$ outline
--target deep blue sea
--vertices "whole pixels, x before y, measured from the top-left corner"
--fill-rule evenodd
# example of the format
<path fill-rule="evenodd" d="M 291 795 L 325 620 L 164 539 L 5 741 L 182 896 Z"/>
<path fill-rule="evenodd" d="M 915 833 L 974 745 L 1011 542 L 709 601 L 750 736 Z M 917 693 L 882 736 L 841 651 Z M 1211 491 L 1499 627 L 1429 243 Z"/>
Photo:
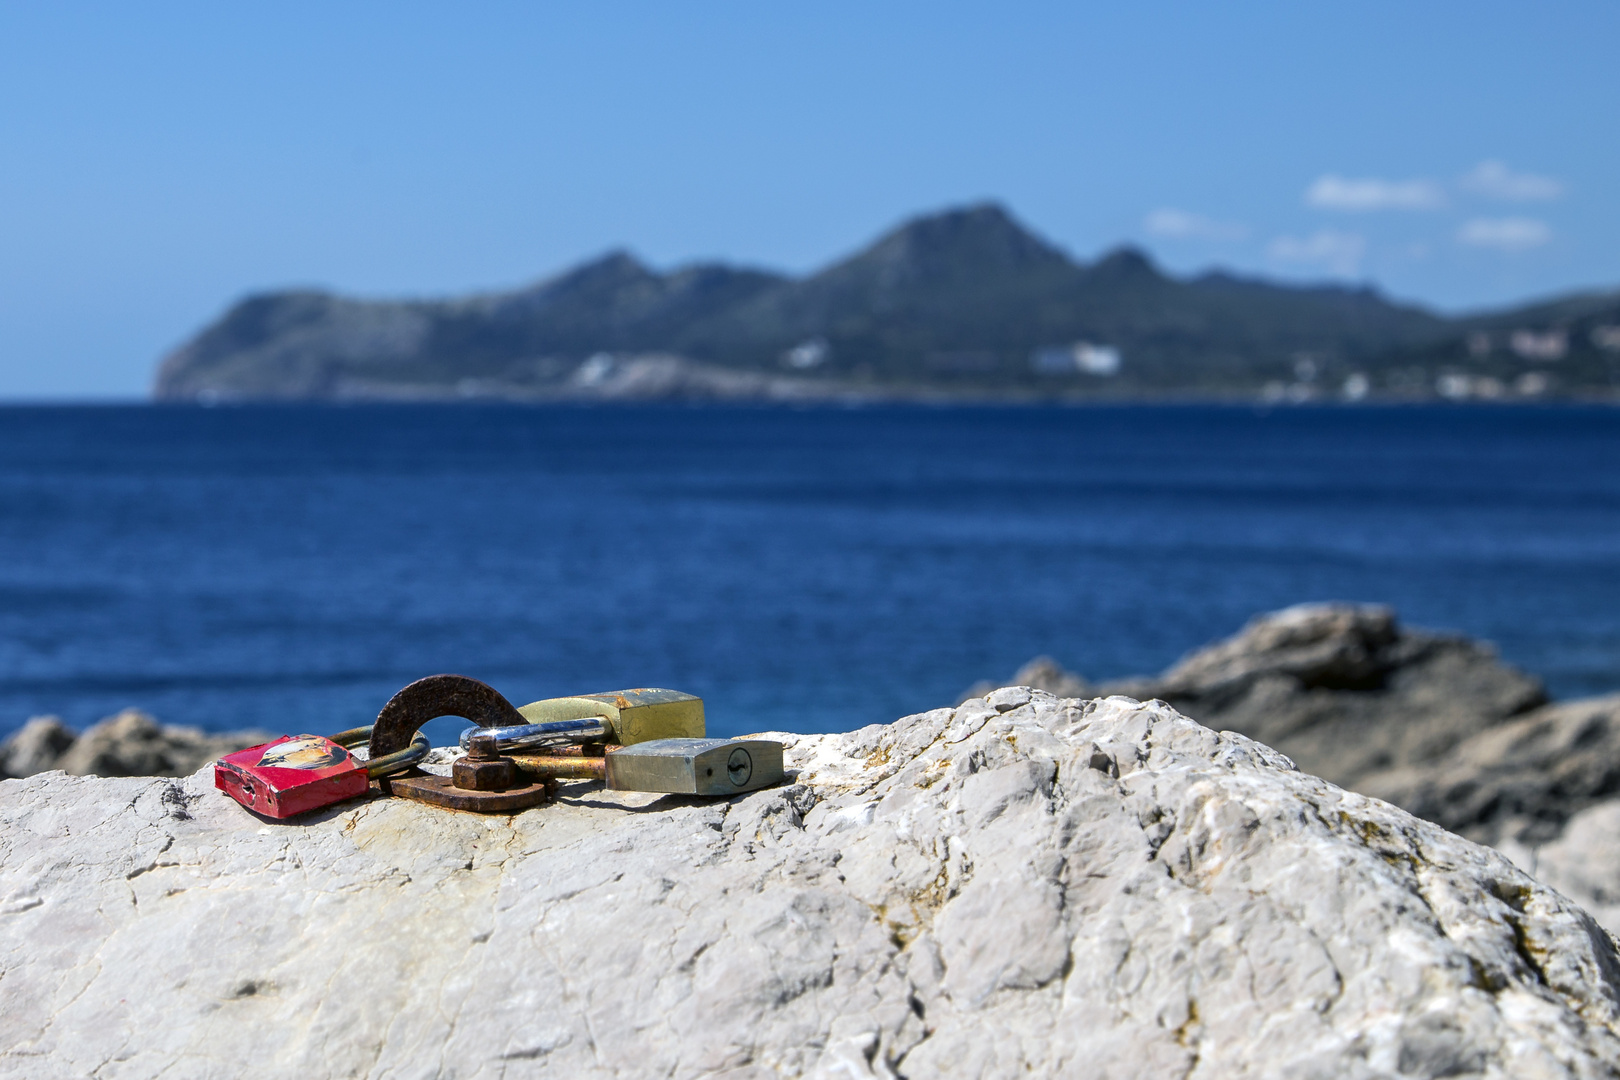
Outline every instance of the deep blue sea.
<path fill-rule="evenodd" d="M 1299 601 L 1335 598 L 1393 603 L 1406 621 L 1488 638 L 1562 697 L 1620 689 L 1620 410 L 1596 408 L 1238 408 L 1198 407 L 753 409 L 724 407 L 550 408 L 454 406 L 185 408 L 131 406 L 0 408 L 0 734 L 43 712 L 82 727 L 126 705 L 202 727 L 329 731 L 369 722 L 395 689 L 422 675 L 451 670 L 486 679 L 513 700 L 654 684 L 703 695 L 712 732 L 843 730 L 947 703 L 979 677 L 1005 677 L 1038 652 L 1094 678 L 1155 671 L 1261 612 Z"/>

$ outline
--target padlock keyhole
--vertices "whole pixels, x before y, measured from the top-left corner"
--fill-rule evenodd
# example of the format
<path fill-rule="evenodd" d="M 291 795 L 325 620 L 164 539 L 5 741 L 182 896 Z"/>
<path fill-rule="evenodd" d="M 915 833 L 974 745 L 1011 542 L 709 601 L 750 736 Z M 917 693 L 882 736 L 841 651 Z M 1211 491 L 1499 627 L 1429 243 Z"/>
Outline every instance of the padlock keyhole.
<path fill-rule="evenodd" d="M 751 776 L 752 767 L 751 758 L 747 751 L 741 747 L 737 747 L 730 755 L 727 766 L 729 780 L 736 786 L 740 787 L 747 784 Z"/>

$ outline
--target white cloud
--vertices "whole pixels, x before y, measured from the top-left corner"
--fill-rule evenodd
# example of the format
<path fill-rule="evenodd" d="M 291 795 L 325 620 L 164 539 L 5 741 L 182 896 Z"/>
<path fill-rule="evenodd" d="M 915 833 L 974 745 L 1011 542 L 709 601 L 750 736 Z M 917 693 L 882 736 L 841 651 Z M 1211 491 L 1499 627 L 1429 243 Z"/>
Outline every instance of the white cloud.
<path fill-rule="evenodd" d="M 1275 261 L 1320 267 L 1335 275 L 1353 277 L 1358 274 L 1361 260 L 1366 251 L 1366 241 L 1361 235 L 1327 229 L 1319 230 L 1307 237 L 1279 236 L 1268 245 L 1267 255 Z"/>
<path fill-rule="evenodd" d="M 1438 184 L 1425 180 L 1390 181 L 1374 178 L 1354 179 L 1326 173 L 1310 185 L 1305 194 L 1306 203 L 1317 208 L 1351 211 L 1371 211 L 1391 209 L 1418 210 L 1439 208 L 1445 204 L 1445 193 Z"/>
<path fill-rule="evenodd" d="M 1492 219 L 1481 218 L 1468 221 L 1458 230 L 1457 238 L 1460 243 L 1471 246 L 1490 248 L 1512 252 L 1525 250 L 1548 243 L 1552 236 L 1551 228 L 1537 219 L 1513 217 Z"/>
<path fill-rule="evenodd" d="M 1150 235 L 1171 239 L 1188 239 L 1218 241 L 1244 240 L 1248 233 L 1247 227 L 1237 223 L 1219 221 L 1194 213 L 1173 208 L 1160 208 L 1148 214 L 1144 221 L 1144 227 Z"/>
<path fill-rule="evenodd" d="M 1530 201 L 1555 199 L 1563 195 L 1564 185 L 1555 178 L 1527 173 L 1516 173 L 1500 160 L 1486 160 L 1461 179 L 1461 186 L 1465 189 L 1488 198 L 1510 201 Z"/>

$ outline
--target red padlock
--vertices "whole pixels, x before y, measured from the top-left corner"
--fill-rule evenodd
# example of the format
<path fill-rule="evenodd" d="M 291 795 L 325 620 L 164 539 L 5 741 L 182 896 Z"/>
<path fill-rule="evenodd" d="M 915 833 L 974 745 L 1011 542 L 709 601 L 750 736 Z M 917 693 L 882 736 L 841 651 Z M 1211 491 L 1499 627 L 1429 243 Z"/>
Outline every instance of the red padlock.
<path fill-rule="evenodd" d="M 367 793 L 371 779 L 378 779 L 387 794 L 390 775 L 413 769 L 432 751 L 428 738 L 419 730 L 424 722 L 440 716 L 461 715 L 485 726 L 525 722 L 515 708 L 488 685 L 462 676 L 441 675 L 415 681 L 390 699 L 374 725 L 342 731 L 328 737 L 306 734 L 286 737 L 225 756 L 215 763 L 215 786 L 254 812 L 276 819 L 286 819 Z M 368 745 L 368 760 L 356 761 L 347 748 Z"/>
<path fill-rule="evenodd" d="M 368 765 L 356 760 L 345 748 L 327 737 L 307 735 L 288 736 L 225 756 L 215 766 L 215 786 L 255 812 L 280 820 L 364 794 L 369 788 Z"/>

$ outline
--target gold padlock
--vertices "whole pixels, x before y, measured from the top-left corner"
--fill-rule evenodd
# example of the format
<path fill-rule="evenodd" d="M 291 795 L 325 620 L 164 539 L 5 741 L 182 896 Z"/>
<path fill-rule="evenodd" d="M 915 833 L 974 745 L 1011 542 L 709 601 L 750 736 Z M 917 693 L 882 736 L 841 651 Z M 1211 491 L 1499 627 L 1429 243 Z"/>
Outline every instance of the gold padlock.
<path fill-rule="evenodd" d="M 706 733 L 704 710 L 701 698 L 678 691 L 655 688 L 639 688 L 542 700 L 521 707 L 517 711 L 531 724 L 546 723 L 594 717 L 603 718 L 612 730 L 607 742 L 625 745 L 670 738 L 702 738 Z"/>

